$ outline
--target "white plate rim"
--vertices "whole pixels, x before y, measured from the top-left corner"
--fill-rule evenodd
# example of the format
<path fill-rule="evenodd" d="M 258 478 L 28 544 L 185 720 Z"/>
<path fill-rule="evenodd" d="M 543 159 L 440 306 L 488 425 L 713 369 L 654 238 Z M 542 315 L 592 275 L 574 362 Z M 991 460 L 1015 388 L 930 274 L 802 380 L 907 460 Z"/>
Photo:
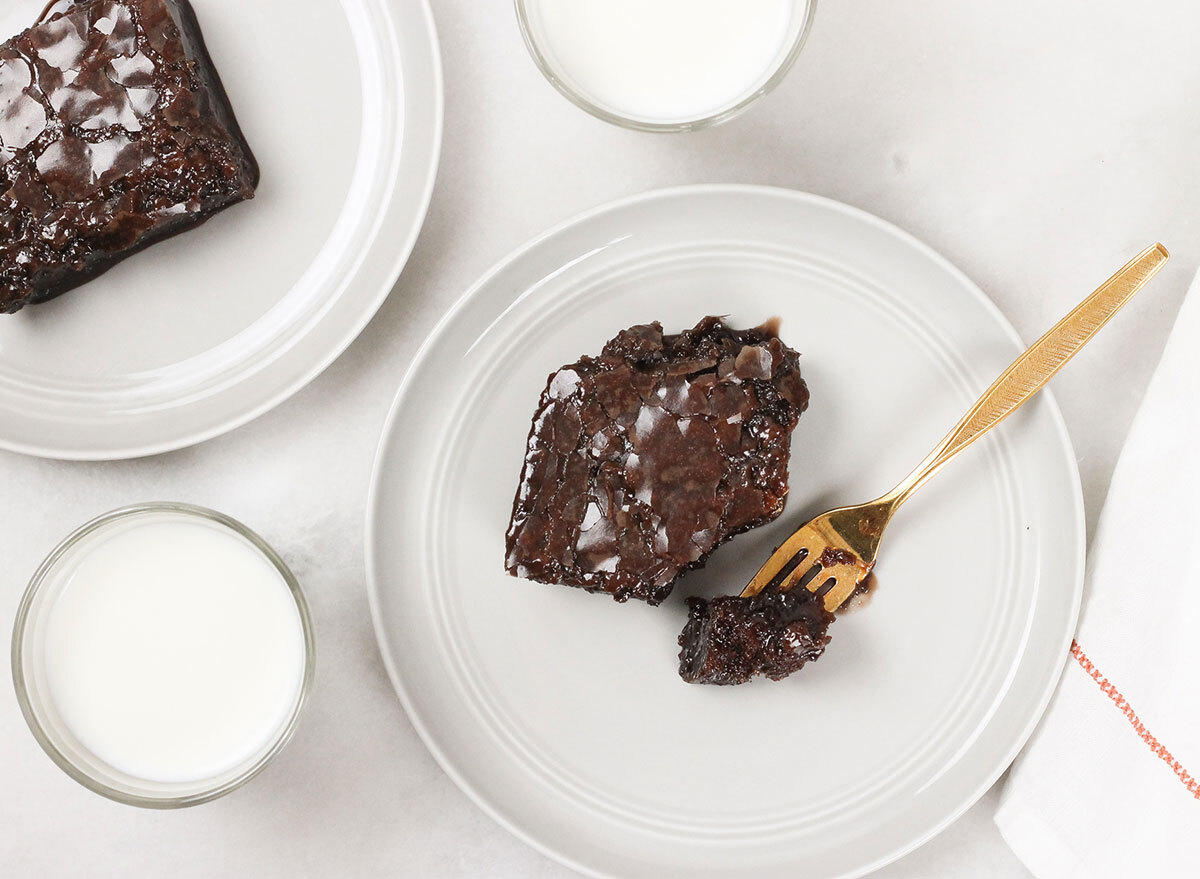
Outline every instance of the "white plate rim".
<path fill-rule="evenodd" d="M 398 245 L 384 275 L 388 282 L 379 284 L 379 291 L 364 301 L 361 313 L 329 347 L 326 352 L 275 392 L 253 406 L 171 439 L 153 443 L 117 445 L 106 447 L 75 448 L 15 440 L 0 433 L 0 449 L 26 455 L 64 461 L 114 461 L 152 456 L 190 447 L 225 434 L 245 425 L 278 406 L 307 386 L 337 360 L 358 337 L 376 314 L 395 286 L 416 244 L 428 212 L 440 164 L 444 130 L 444 77 L 441 50 L 430 0 L 403 0 L 413 3 L 424 24 L 424 33 L 431 55 L 429 73 L 433 90 L 433 127 L 430 153 L 425 169 L 419 199 L 403 237 L 386 242 Z M 381 223 L 396 209 L 394 201 L 389 203 L 381 218 Z M 396 7 L 398 0 L 387 0 L 387 6 Z"/>
<path fill-rule="evenodd" d="M 379 651 L 388 676 L 408 718 L 425 747 L 458 788 L 491 819 L 531 848 L 580 874 L 598 879 L 619 879 L 616 875 L 588 866 L 515 824 L 472 783 L 447 755 L 418 711 L 394 662 L 381 616 L 375 538 L 379 522 L 378 507 L 380 478 L 384 460 L 414 375 L 452 322 L 498 274 L 549 239 L 596 216 L 646 202 L 691 193 L 699 195 L 759 195 L 789 198 L 839 212 L 879 229 L 921 253 L 958 279 L 1014 344 L 1024 349 L 1025 343 L 995 302 L 961 270 L 929 245 L 894 224 L 864 210 L 827 197 L 789 188 L 754 184 L 687 184 L 651 190 L 612 200 L 575 214 L 547 229 L 497 261 L 455 301 L 434 326 L 410 362 L 384 422 L 374 458 L 366 505 L 364 549 L 368 600 Z M 1042 717 L 1065 669 L 1067 650 L 1076 628 L 1083 594 L 1086 556 L 1086 524 L 1081 480 L 1073 444 L 1060 409 L 1050 388 L 1042 389 L 1043 405 L 1070 461 L 1071 513 L 1075 524 L 1074 581 L 1071 585 L 1069 624 L 1058 646 L 1064 661 L 1048 678 L 1029 718 L 1002 759 L 992 766 L 981 782 L 928 831 L 858 869 L 840 874 L 839 879 L 857 879 L 888 865 L 921 847 L 956 821 L 987 792 L 1020 753 Z"/>

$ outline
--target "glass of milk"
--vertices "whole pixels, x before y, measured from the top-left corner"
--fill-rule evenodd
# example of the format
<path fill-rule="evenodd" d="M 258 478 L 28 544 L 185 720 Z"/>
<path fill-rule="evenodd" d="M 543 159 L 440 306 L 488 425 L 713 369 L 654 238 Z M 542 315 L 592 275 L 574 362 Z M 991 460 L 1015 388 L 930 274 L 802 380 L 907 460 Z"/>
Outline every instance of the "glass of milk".
<path fill-rule="evenodd" d="M 817 0 L 514 0 L 524 39 L 537 65 L 553 85 L 574 103 L 603 120 L 634 129 L 662 132 L 695 130 L 717 124 L 735 116 L 780 83 L 801 51 L 812 22 Z"/>
<path fill-rule="evenodd" d="M 177 503 L 152 503 L 118 509 L 81 526 L 53 551 L 35 574 L 18 609 L 12 643 L 12 671 L 20 706 L 38 743 L 64 771 L 91 790 L 126 804 L 173 809 L 205 802 L 237 788 L 263 769 L 292 736 L 313 680 L 315 642 L 308 608 L 296 579 L 276 553 L 247 527 L 215 511 Z"/>

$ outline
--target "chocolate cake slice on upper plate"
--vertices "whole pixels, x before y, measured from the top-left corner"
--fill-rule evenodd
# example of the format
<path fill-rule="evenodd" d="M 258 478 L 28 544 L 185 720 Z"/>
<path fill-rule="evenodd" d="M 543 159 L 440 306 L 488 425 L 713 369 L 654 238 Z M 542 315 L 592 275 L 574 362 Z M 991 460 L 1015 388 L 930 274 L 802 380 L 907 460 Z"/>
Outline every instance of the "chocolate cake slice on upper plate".
<path fill-rule="evenodd" d="M 231 204 L 253 197 L 260 176 L 206 48 L 194 13 L 187 0 L 84 0 L 53 14 L 0 46 L 0 312 L 15 312 L 27 304 L 48 300 L 99 274 L 136 251 L 199 224 Z"/>
<path fill-rule="evenodd" d="M 770 521 L 782 511 L 787 493 L 791 434 L 808 403 L 809 392 L 799 370 L 797 353 L 783 344 L 772 326 L 736 331 L 716 317 L 707 317 L 690 330 L 666 336 L 658 323 L 631 327 L 610 340 L 597 357 L 587 356 L 552 373 L 537 405 L 507 536 L 506 570 L 516 576 L 610 594 L 620 602 L 632 597 L 659 605 L 682 573 L 701 564 L 719 544 L 738 533 Z"/>

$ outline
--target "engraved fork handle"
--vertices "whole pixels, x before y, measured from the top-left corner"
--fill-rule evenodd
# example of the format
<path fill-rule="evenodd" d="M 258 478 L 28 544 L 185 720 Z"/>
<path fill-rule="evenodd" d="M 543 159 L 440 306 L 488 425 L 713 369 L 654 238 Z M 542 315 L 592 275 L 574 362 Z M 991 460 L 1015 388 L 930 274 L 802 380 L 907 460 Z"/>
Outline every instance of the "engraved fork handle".
<path fill-rule="evenodd" d="M 957 425 L 916 469 L 882 499 L 897 507 L 956 455 L 1019 408 L 1038 391 L 1156 274 L 1169 258 L 1167 250 L 1160 243 L 1147 248 L 1114 275 L 1028 349 L 995 381 Z"/>

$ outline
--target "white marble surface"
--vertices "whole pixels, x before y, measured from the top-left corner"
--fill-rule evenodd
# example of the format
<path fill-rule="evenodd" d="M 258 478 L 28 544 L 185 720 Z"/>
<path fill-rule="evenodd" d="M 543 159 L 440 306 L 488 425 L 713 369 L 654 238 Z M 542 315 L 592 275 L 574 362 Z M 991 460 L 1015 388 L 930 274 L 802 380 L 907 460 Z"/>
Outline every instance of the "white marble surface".
<path fill-rule="evenodd" d="M 8 631 L 25 581 L 45 552 L 70 528 L 111 507 L 145 499 L 181 499 L 220 508 L 258 528 L 292 564 L 307 588 L 318 630 L 319 664 L 313 703 L 293 743 L 258 780 L 224 800 L 179 813 L 144 812 L 110 803 L 83 790 L 55 769 L 30 737 L 11 694 L 0 699 L 0 874 L 10 877 L 255 876 L 559 877 L 569 873 L 495 827 L 442 773 L 419 742 L 391 691 L 376 651 L 363 585 L 361 542 L 365 493 L 378 430 L 408 359 L 444 309 L 488 266 L 544 227 L 612 197 L 683 182 L 757 182 L 805 189 L 873 211 L 925 239 L 973 277 L 1030 339 L 1145 244 L 1160 238 L 1175 254 L 1170 267 L 1054 385 L 1077 447 L 1090 523 L 1095 521 L 1118 450 L 1187 283 L 1200 261 L 1200 174 L 1200 69 L 1193 49 L 1200 7 L 1172 0 L 964 3 L 959 0 L 824 0 L 807 50 L 781 90 L 724 128 L 688 136 L 656 136 L 619 131 L 582 114 L 542 81 L 521 44 L 509 2 L 434 0 L 446 70 L 447 124 L 443 164 L 431 212 L 410 266 L 381 312 L 347 354 L 304 392 L 247 427 L 196 448 L 152 459 L 108 464 L 66 464 L 0 454 L 0 631 Z M 889 879 L 952 876 L 1012 879 L 1028 876 L 991 826 L 994 791 L 936 840 L 875 875 Z"/>

